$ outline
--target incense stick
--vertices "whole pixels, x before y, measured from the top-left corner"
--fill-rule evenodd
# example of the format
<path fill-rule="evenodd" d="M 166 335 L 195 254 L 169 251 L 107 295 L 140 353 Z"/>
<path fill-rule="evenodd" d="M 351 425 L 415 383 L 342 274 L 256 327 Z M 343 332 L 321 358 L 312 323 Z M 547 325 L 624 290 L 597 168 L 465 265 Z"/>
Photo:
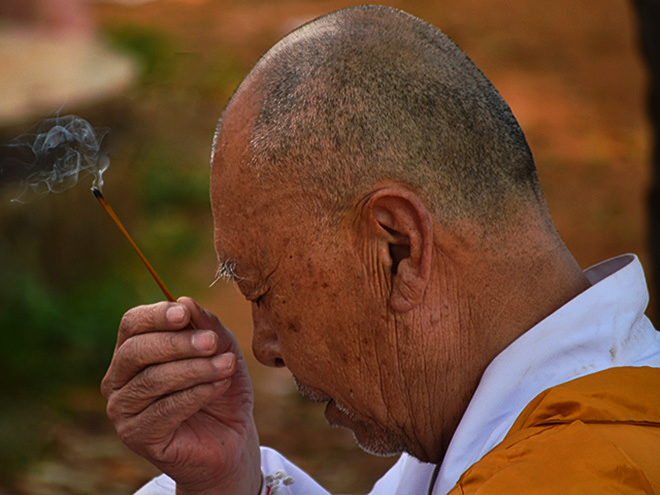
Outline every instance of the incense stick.
<path fill-rule="evenodd" d="M 104 209 L 121 232 L 131 245 L 167 299 L 169 302 L 176 302 L 175 298 L 163 281 L 149 262 L 139 248 L 123 225 L 116 214 L 97 187 L 92 187 L 91 191 Z M 192 321 L 188 324 L 192 328 L 196 328 Z"/>

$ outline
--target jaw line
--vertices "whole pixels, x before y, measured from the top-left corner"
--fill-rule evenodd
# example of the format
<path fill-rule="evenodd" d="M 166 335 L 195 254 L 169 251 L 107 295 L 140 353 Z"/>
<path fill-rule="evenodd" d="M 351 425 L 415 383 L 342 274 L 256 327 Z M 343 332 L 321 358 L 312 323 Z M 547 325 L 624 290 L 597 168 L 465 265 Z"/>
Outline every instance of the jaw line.
<path fill-rule="evenodd" d="M 319 390 L 305 384 L 292 375 L 299 392 L 306 399 L 315 403 L 327 403 L 325 413 L 326 419 L 331 426 L 350 429 L 357 445 L 363 450 L 371 455 L 382 456 L 392 456 L 401 454 L 403 452 L 409 452 L 402 442 L 393 443 L 389 442 L 380 444 L 378 443 L 365 443 L 361 441 L 358 432 L 355 428 L 362 430 L 367 428 L 367 424 L 360 420 L 345 406 Z M 339 413 L 347 418 L 354 425 L 349 426 L 342 421 L 341 423 L 335 423 L 328 418 L 328 409 L 334 407 Z"/>

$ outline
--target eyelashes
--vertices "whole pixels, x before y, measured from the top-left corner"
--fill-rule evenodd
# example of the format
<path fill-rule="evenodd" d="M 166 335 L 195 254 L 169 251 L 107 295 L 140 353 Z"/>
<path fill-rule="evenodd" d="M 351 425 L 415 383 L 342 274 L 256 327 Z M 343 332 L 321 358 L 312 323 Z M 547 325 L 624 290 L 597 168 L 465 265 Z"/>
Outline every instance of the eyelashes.
<path fill-rule="evenodd" d="M 230 260 L 226 260 L 219 263 L 216 272 L 215 277 L 213 281 L 210 285 L 210 287 L 214 286 L 218 281 L 223 280 L 236 282 L 242 278 L 236 274 L 237 264 L 235 261 Z"/>
<path fill-rule="evenodd" d="M 214 286 L 219 281 L 223 280 L 232 282 L 239 286 L 239 290 L 244 293 L 249 301 L 255 303 L 257 307 L 261 307 L 264 301 L 264 296 L 269 292 L 267 291 L 263 292 L 262 294 L 256 297 L 248 297 L 251 295 L 243 290 L 241 290 L 239 282 L 249 280 L 244 277 L 242 277 L 237 274 L 237 269 L 238 265 L 236 261 L 231 260 L 220 261 L 216 270 L 215 277 L 209 287 Z"/>

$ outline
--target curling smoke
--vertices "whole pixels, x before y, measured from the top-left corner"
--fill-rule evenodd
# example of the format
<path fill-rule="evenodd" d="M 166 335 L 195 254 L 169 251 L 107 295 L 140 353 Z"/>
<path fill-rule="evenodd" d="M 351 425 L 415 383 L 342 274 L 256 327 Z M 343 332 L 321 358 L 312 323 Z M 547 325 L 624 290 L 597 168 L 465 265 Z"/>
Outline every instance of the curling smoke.
<path fill-rule="evenodd" d="M 101 150 L 101 143 L 107 131 L 96 130 L 86 120 L 74 115 L 69 115 L 48 119 L 39 124 L 34 132 L 27 133 L 13 140 L 8 146 L 23 156 L 11 160 L 12 175 L 18 175 L 22 188 L 18 196 L 11 201 L 24 202 L 44 196 L 51 192 L 59 193 L 74 186 L 83 175 L 90 175 L 94 176 L 93 186 L 102 189 L 103 183 L 103 174 L 109 166 L 110 160 Z"/>

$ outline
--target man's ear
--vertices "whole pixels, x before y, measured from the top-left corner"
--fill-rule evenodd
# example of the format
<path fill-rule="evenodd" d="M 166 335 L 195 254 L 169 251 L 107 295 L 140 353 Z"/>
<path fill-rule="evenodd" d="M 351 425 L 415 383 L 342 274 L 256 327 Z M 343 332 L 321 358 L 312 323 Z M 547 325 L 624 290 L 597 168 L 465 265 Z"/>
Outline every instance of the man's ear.
<path fill-rule="evenodd" d="M 379 260 L 391 273 L 391 284 L 390 305 L 395 311 L 402 312 L 409 311 L 421 302 L 430 279 L 433 251 L 433 232 L 429 213 L 425 205 L 414 193 L 401 188 L 392 187 L 379 190 L 372 194 L 366 204 L 364 211 L 376 236 L 384 245 L 378 249 Z"/>

